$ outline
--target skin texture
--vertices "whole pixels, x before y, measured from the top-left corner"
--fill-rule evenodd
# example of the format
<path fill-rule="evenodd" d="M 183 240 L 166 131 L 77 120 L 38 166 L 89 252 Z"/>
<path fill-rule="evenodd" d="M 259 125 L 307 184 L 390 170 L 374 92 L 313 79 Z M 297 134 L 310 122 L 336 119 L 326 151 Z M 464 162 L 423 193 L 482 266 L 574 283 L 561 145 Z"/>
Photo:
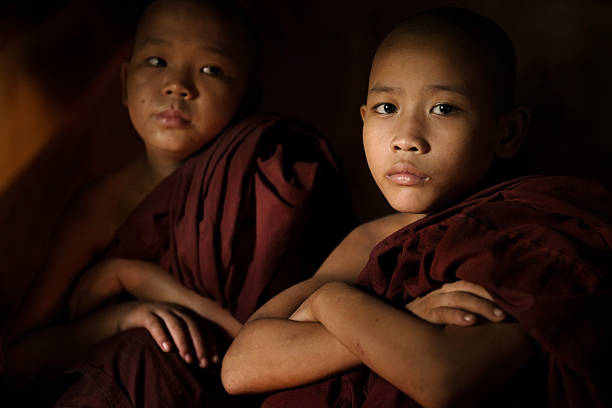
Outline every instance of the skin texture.
<path fill-rule="evenodd" d="M 186 360 L 192 361 L 195 354 L 200 358 L 215 357 L 202 350 L 205 342 L 193 329 L 191 322 L 214 315 L 221 320 L 215 322 L 232 332 L 237 331 L 236 324 L 221 310 L 202 312 L 203 298 L 192 292 L 186 298 L 183 291 L 161 290 L 138 294 L 144 300 L 96 309 L 69 323 L 58 325 L 59 321 L 66 321 L 69 293 L 77 278 L 94 256 L 106 248 L 120 225 L 132 211 L 162 179 L 224 129 L 234 117 L 245 93 L 246 83 L 251 71 L 250 54 L 234 21 L 208 7 L 194 2 L 161 0 L 153 3 L 144 14 L 137 28 L 132 57 L 122 68 L 124 99 L 134 125 L 145 146 L 145 152 L 125 167 L 83 190 L 67 207 L 60 219 L 50 246 L 46 263 L 4 330 L 6 349 L 4 373 L 15 378 L 62 370 L 91 345 L 123 329 L 134 327 L 147 327 L 161 344 L 173 341 Z M 161 276 L 145 266 L 142 270 L 143 276 Z M 197 314 L 183 312 L 191 306 Z M 117 294 L 109 289 L 109 297 Z"/>
<path fill-rule="evenodd" d="M 154 3 L 143 17 L 134 40 L 134 49 L 130 61 L 122 67 L 122 76 L 124 83 L 124 102 L 127 106 L 132 123 L 144 142 L 149 159 L 161 163 L 182 161 L 206 144 L 221 132 L 234 116 L 244 96 L 250 70 L 249 52 L 234 32 L 236 28 L 213 9 L 187 1 L 165 2 Z"/>
<path fill-rule="evenodd" d="M 479 78 L 484 73 L 477 60 L 469 59 L 462 55 L 462 51 L 444 38 L 423 38 L 411 36 L 405 41 L 394 41 L 381 47 L 373 62 L 368 90 L 367 102 L 361 109 L 364 148 L 370 170 L 375 181 L 387 200 L 397 211 L 427 214 L 459 199 L 473 188 L 486 174 L 495 156 L 499 153 L 505 154 L 513 138 L 507 139 L 508 122 L 515 120 L 516 113 L 498 116 L 494 112 L 493 99 Z"/>
<path fill-rule="evenodd" d="M 441 38 L 394 32 L 380 47 L 373 62 L 366 103 L 362 108 L 364 149 L 372 175 L 388 201 L 399 213 L 363 225 L 354 230 L 332 253 L 313 278 L 298 284 L 273 298 L 251 317 L 234 341 L 223 361 L 222 382 L 229 393 L 263 392 L 307 384 L 364 364 L 425 407 L 471 405 L 503 384 L 530 359 L 536 348 L 517 324 L 503 322 L 504 316 L 490 300 L 490 295 L 476 285 L 463 281 L 446 286 L 408 304 L 403 311 L 362 292 L 353 286 L 374 245 L 398 229 L 465 196 L 483 179 L 494 157 L 512 157 L 524 136 L 529 115 L 522 107 L 499 115 L 492 107 L 494 98 L 478 80 L 483 68 L 460 47 L 450 48 Z M 474 325 L 478 315 L 490 320 L 490 324 Z"/>

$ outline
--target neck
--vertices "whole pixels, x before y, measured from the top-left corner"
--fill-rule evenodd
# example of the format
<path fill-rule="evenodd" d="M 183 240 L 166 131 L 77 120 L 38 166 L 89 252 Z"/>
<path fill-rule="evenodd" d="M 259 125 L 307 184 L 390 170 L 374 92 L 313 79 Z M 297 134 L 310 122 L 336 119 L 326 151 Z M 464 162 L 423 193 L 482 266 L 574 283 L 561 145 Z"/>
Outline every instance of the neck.
<path fill-rule="evenodd" d="M 146 170 L 150 177 L 151 183 L 158 184 L 162 180 L 173 172 L 181 163 L 181 161 L 164 155 L 155 154 L 147 149 L 145 159 L 145 163 Z"/>

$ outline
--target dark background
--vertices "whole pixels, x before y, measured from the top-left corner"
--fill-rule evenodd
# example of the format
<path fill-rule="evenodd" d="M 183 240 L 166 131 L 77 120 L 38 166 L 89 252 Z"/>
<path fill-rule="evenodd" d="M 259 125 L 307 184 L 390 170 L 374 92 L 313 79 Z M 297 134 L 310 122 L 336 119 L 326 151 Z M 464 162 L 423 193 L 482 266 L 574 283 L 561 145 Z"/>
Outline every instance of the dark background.
<path fill-rule="evenodd" d="M 612 2 L 572 0 L 560 1 L 404 1 L 254 0 L 242 1 L 260 28 L 263 44 L 262 80 L 264 91 L 262 110 L 282 113 L 308 121 L 324 133 L 343 162 L 353 194 L 355 211 L 361 222 L 391 212 L 370 177 L 362 150 L 359 106 L 365 101 L 369 64 L 378 43 L 393 26 L 412 13 L 428 7 L 451 5 L 470 8 L 494 19 L 509 33 L 517 49 L 519 72 L 518 101 L 532 110 L 533 120 L 525 151 L 534 160 L 538 172 L 587 176 L 611 185 L 612 143 L 609 127 L 608 103 L 612 103 Z M 131 127 L 120 96 L 119 64 L 127 57 L 129 36 L 144 1 L 64 1 L 41 4 L 29 0 L 3 3 L 0 7 L 0 269 L 0 317 L 24 289 L 42 262 L 55 221 L 66 203 L 78 188 L 119 167 L 142 148 Z"/>

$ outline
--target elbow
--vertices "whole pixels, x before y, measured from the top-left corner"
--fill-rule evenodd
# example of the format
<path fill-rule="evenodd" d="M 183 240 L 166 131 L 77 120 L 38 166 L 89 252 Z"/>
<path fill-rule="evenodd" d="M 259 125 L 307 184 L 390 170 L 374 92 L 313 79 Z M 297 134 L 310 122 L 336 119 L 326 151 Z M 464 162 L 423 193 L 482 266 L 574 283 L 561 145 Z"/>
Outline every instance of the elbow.
<path fill-rule="evenodd" d="M 241 353 L 242 337 L 239 337 L 234 339 L 234 340 L 225 354 L 221 366 L 221 379 L 223 386 L 228 394 L 235 395 L 248 393 L 248 369 L 251 365 L 249 361 L 242 358 L 244 353 Z"/>
<path fill-rule="evenodd" d="M 246 324 L 230 346 L 223 359 L 221 367 L 221 381 L 227 393 L 232 395 L 247 394 L 251 394 L 266 391 L 264 378 L 266 377 L 261 371 L 262 361 L 256 357 L 260 354 L 258 345 L 260 341 L 257 336 L 258 330 L 251 330 L 254 323 L 252 322 Z"/>
<path fill-rule="evenodd" d="M 224 388 L 227 393 L 231 395 L 238 395 L 244 393 L 244 389 L 241 386 L 241 382 L 235 370 L 230 369 L 226 368 L 226 365 L 224 361 L 221 372 L 221 380 Z"/>
<path fill-rule="evenodd" d="M 462 375 L 441 362 L 437 370 L 424 375 L 419 376 L 419 382 L 411 384 L 406 384 L 398 387 L 405 393 L 415 400 L 418 404 L 425 408 L 451 408 L 471 406 L 476 402 L 472 399 L 459 378 Z"/>
<path fill-rule="evenodd" d="M 236 395 L 248 393 L 248 388 L 243 371 L 240 369 L 240 365 L 231 354 L 229 350 L 223 360 L 221 370 L 221 380 L 224 388 L 229 395 Z"/>

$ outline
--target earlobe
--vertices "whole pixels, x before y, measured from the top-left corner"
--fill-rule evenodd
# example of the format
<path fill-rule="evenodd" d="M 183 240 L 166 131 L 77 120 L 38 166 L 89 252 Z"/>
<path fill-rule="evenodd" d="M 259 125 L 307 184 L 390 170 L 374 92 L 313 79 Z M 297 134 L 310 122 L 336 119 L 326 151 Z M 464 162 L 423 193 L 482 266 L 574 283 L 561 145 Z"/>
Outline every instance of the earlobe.
<path fill-rule="evenodd" d="M 127 77 L 128 63 L 124 62 L 121 65 L 120 70 L 120 74 L 122 86 L 122 101 L 125 106 L 127 106 Z"/>
<path fill-rule="evenodd" d="M 501 134 L 496 150 L 497 157 L 504 159 L 509 159 L 516 155 L 526 136 L 528 130 L 530 119 L 530 112 L 525 108 L 520 106 L 507 113 L 503 114 L 500 120 Z"/>
<path fill-rule="evenodd" d="M 362 121 L 365 121 L 366 107 L 366 105 L 361 105 L 360 109 L 360 113 L 361 115 Z"/>

